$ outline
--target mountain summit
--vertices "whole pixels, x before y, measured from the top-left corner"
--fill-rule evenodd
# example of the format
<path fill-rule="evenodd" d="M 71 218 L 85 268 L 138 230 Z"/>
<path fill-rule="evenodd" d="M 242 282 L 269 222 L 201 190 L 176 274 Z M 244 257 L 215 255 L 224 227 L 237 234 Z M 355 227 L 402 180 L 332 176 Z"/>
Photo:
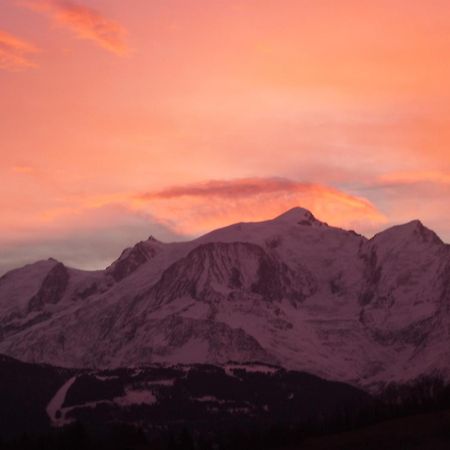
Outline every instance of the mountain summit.
<path fill-rule="evenodd" d="M 304 220 L 309 221 L 318 221 L 309 210 L 299 207 L 295 207 L 278 216 L 273 220 L 280 221 L 284 221 L 299 222 Z"/>
<path fill-rule="evenodd" d="M 84 271 L 68 268 L 54 260 L 41 261 L 7 273 L 0 280 L 0 352 L 27 361 L 70 367 L 109 368 L 150 364 L 206 363 L 221 364 L 252 361 L 273 364 L 367 387 L 395 381 L 408 381 L 424 375 L 437 374 L 450 378 L 450 247 L 418 221 L 388 229 L 369 240 L 355 233 L 326 225 L 305 209 L 294 208 L 270 221 L 240 223 L 216 230 L 190 242 L 162 243 L 152 238 L 123 251 L 119 258 L 104 271 Z"/>

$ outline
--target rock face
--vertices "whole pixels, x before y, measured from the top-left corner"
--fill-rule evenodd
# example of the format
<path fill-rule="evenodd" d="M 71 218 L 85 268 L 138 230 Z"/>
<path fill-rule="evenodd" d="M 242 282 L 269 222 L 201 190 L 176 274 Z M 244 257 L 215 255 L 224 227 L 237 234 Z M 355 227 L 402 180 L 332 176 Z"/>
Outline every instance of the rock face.
<path fill-rule="evenodd" d="M 157 363 L 203 363 L 226 364 L 229 360 L 241 362 L 257 361 L 308 372 L 330 379 L 349 382 L 368 387 L 392 381 L 408 381 L 423 375 L 442 375 L 450 379 L 450 247 L 418 221 L 390 228 L 369 240 L 355 233 L 328 226 L 303 209 L 295 208 L 272 220 L 256 223 L 241 223 L 217 230 L 190 242 L 164 244 L 152 238 L 124 251 L 118 260 L 104 271 L 87 272 L 68 268 L 54 260 L 42 261 L 8 273 L 0 279 L 0 352 L 26 361 L 51 363 L 59 366 L 109 368 Z"/>
<path fill-rule="evenodd" d="M 111 266 L 106 269 L 106 272 L 112 276 L 116 282 L 120 281 L 135 271 L 141 266 L 152 259 L 155 255 L 158 247 L 150 245 L 154 242 L 157 242 L 151 236 L 147 242 L 140 242 L 133 247 L 124 250 L 118 259 Z"/>
<path fill-rule="evenodd" d="M 67 268 L 61 263 L 57 263 L 48 273 L 44 279 L 37 293 L 29 302 L 29 311 L 42 310 L 46 304 L 57 304 L 62 298 L 68 285 L 69 275 Z"/>
<path fill-rule="evenodd" d="M 214 243 L 200 244 L 186 256 L 169 267 L 163 274 L 161 278 L 148 293 L 159 302 L 171 302 L 183 296 L 188 296 L 209 303 L 219 302 L 226 299 L 232 300 L 243 295 L 259 295 L 268 302 L 276 302 L 286 298 L 294 303 L 300 302 L 313 293 L 316 288 L 313 277 L 307 270 L 300 267 L 295 270 L 271 255 L 258 245 L 240 242 Z"/>

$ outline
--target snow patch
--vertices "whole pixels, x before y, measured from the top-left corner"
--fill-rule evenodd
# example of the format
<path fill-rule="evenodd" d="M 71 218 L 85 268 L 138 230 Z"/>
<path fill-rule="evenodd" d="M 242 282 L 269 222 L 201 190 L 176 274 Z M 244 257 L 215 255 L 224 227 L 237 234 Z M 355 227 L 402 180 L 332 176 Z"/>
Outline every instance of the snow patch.
<path fill-rule="evenodd" d="M 228 364 L 224 366 L 225 373 L 230 376 L 235 376 L 234 371 L 239 370 L 246 371 L 244 372 L 254 373 L 273 374 L 279 371 L 281 369 L 274 367 L 269 366 L 262 364 L 253 364 L 249 365 L 243 364 Z"/>
<path fill-rule="evenodd" d="M 70 419 L 66 419 L 66 413 L 71 408 L 63 408 L 63 404 L 64 404 L 67 393 L 76 380 L 78 376 L 74 376 L 64 383 L 62 387 L 58 390 L 47 406 L 46 411 L 50 419 L 52 426 L 58 427 L 66 425 L 73 421 Z"/>

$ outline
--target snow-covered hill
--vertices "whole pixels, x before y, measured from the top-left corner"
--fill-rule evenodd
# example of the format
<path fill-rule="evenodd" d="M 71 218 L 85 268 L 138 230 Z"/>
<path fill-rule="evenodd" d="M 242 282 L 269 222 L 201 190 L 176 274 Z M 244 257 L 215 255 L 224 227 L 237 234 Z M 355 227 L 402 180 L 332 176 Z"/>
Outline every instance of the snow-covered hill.
<path fill-rule="evenodd" d="M 390 228 L 369 240 L 353 232 L 332 227 L 316 219 L 308 210 L 295 208 L 272 220 L 256 223 L 240 223 L 214 231 L 193 241 L 180 243 L 161 243 L 152 237 L 127 250 L 105 271 L 88 272 L 68 268 L 54 260 L 43 261 L 9 272 L 0 279 L 0 352 L 30 362 L 45 362 L 60 366 L 108 368 L 158 363 L 215 363 L 256 361 L 281 365 L 287 368 L 309 372 L 329 379 L 349 382 L 367 387 L 391 381 L 407 381 L 423 375 L 440 374 L 450 379 L 450 247 L 418 221 Z"/>
<path fill-rule="evenodd" d="M 27 433 L 44 433 L 52 427 L 61 427 L 76 422 L 102 433 L 119 423 L 138 426 L 147 433 L 156 435 L 185 426 L 200 432 L 216 430 L 230 431 L 242 426 L 250 430 L 261 424 L 265 427 L 272 423 L 298 426 L 300 422 L 323 421 L 325 417 L 334 418 L 344 412 L 355 411 L 372 406 L 376 400 L 368 394 L 347 384 L 327 381 L 311 375 L 256 363 L 247 365 L 229 364 L 222 367 L 201 364 L 166 367 L 155 364 L 147 367 L 104 370 L 63 369 L 52 366 L 24 363 L 0 354 L 0 439 L 11 438 Z M 136 448 L 125 446 L 118 448 Z"/>

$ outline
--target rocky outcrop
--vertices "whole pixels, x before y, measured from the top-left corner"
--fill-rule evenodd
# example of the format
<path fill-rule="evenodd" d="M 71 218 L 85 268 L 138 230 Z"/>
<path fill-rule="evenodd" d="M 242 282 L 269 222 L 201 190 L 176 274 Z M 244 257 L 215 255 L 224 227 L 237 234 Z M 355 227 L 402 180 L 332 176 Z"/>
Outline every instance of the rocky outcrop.
<path fill-rule="evenodd" d="M 187 296 L 197 300 L 208 302 L 216 302 L 227 299 L 239 298 L 248 294 L 254 294 L 260 296 L 263 300 L 271 302 L 287 299 L 295 303 L 300 302 L 314 293 L 317 288 L 314 278 L 310 272 L 298 266 L 296 271 L 267 253 L 261 246 L 249 243 L 238 242 L 228 243 L 214 242 L 201 245 L 193 250 L 185 257 L 175 263 L 164 272 L 161 278 L 152 288 L 149 294 L 157 304 L 168 302 Z"/>

